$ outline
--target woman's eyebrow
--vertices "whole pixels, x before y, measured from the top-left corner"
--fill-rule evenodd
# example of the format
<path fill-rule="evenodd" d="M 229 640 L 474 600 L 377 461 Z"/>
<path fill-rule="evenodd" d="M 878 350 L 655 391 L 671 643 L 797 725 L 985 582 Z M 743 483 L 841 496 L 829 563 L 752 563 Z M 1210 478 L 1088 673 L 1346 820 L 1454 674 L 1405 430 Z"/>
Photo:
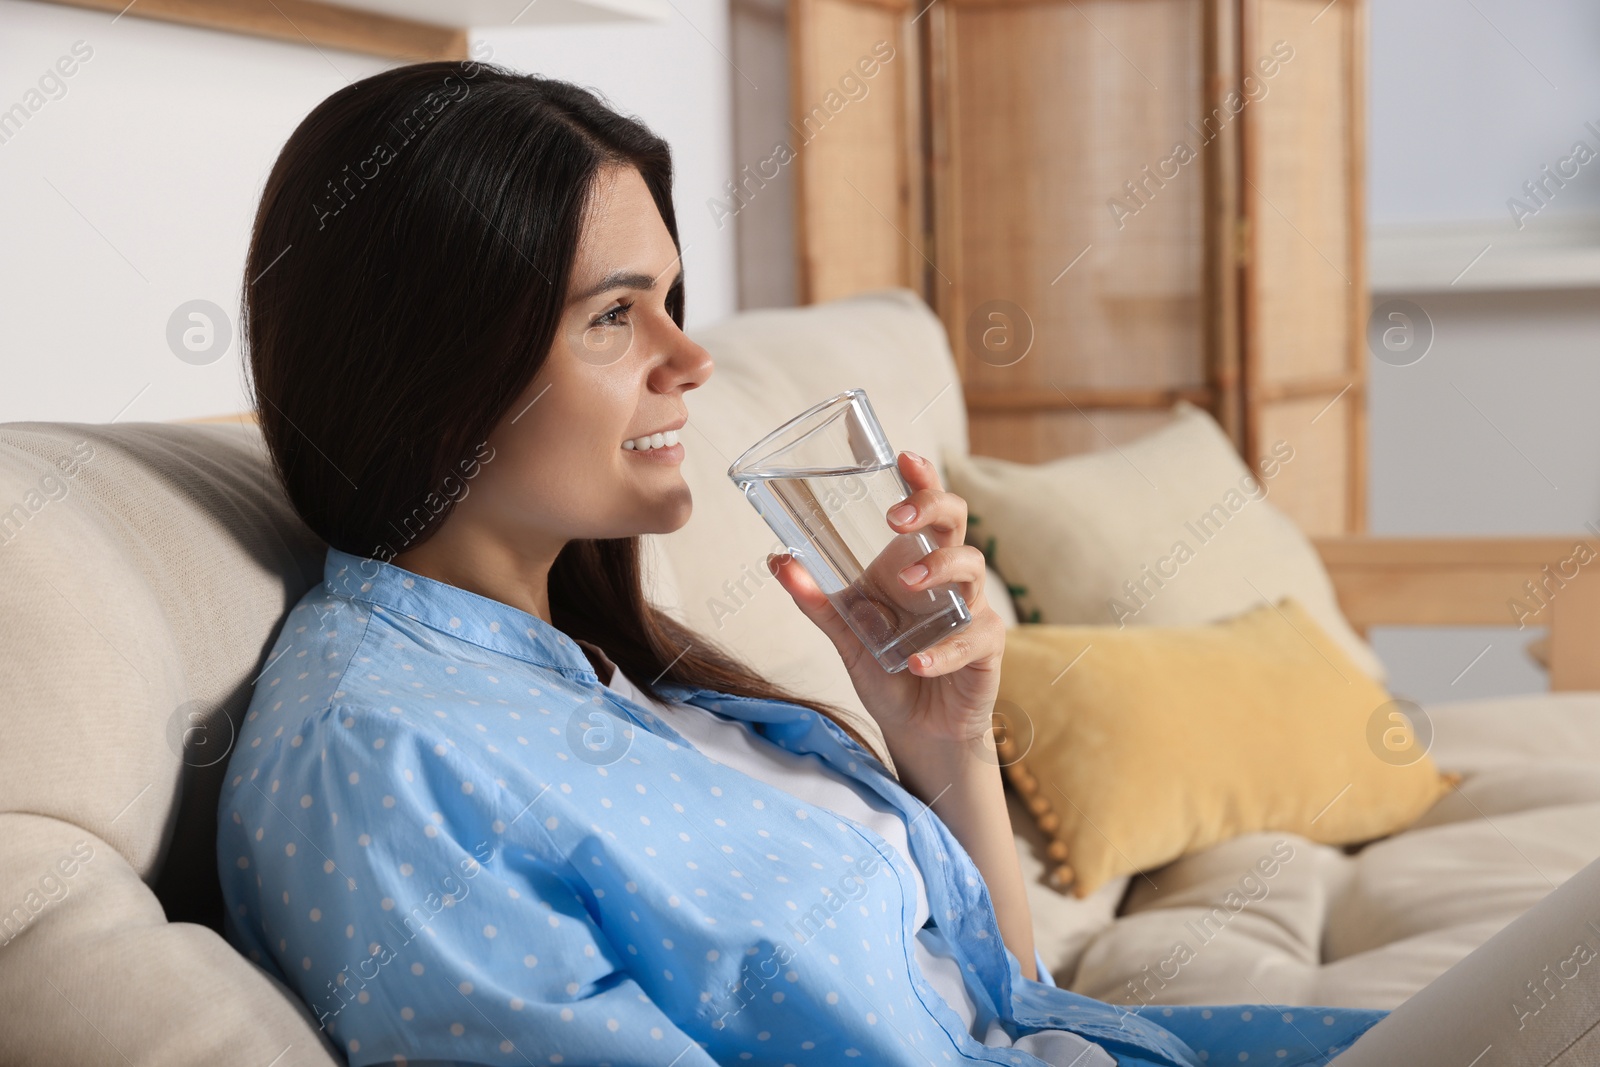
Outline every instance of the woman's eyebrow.
<path fill-rule="evenodd" d="M 592 286 L 572 296 L 568 303 L 577 303 L 614 288 L 624 287 L 638 290 L 649 291 L 655 289 L 656 279 L 637 271 L 625 269 L 618 269 L 610 272 Z M 672 284 L 677 286 L 682 280 L 683 272 L 681 266 Z"/>

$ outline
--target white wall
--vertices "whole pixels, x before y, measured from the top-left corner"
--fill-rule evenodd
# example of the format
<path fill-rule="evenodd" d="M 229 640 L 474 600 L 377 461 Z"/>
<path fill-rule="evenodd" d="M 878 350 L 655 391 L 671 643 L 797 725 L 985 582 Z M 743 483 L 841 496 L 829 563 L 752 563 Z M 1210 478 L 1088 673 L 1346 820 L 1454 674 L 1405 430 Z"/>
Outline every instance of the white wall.
<path fill-rule="evenodd" d="M 1585 0 L 1371 0 L 1368 218 L 1375 224 L 1468 220 L 1504 220 L 1509 234 L 1515 228 L 1505 203 L 1546 164 L 1554 164 L 1580 136 L 1596 144 L 1584 127 L 1591 120 L 1600 128 L 1600 4 Z M 1582 168 L 1580 180 L 1558 194 L 1530 227 L 1561 214 L 1600 212 L 1600 163 Z"/>
<path fill-rule="evenodd" d="M 305 112 L 340 86 L 390 65 L 383 59 L 21 0 L 0 0 L 0 112 L 19 102 L 78 40 L 93 54 L 0 148 L 0 420 L 164 420 L 237 411 L 245 406 L 237 339 L 223 358 L 202 367 L 179 361 L 166 344 L 167 322 L 176 307 L 193 299 L 211 300 L 236 322 L 240 276 L 256 201 L 277 151 Z M 670 140 L 679 174 L 676 193 L 691 327 L 725 316 L 735 307 L 732 231 L 718 232 L 703 204 L 726 180 L 730 169 L 728 67 L 709 39 L 726 51 L 726 0 L 673 0 L 678 13 L 666 23 L 496 30 L 472 35 L 490 45 L 494 62 L 589 84 Z"/>
<path fill-rule="evenodd" d="M 752 79 L 736 78 L 732 84 L 733 114 L 731 181 L 746 167 L 762 176 L 758 195 L 750 195 L 752 186 L 738 177 L 745 192 L 743 205 L 724 224 L 737 234 L 740 308 L 787 307 L 799 303 L 796 221 L 796 166 L 781 167 L 775 177 L 768 178 L 761 164 L 772 157 L 777 143 L 791 144 L 795 136 L 789 126 L 788 41 L 785 0 L 732 0 L 730 7 L 731 60 Z"/>
<path fill-rule="evenodd" d="M 726 57 L 730 54 L 727 0 L 672 0 L 674 14 L 663 24 L 622 23 L 596 27 L 552 27 L 548 29 L 481 31 L 473 35 L 493 47 L 493 61 L 522 70 L 565 79 L 599 90 L 619 110 L 637 116 L 672 145 L 675 171 L 674 201 L 684 259 L 688 329 L 726 317 L 737 309 L 737 283 L 733 227 L 718 228 L 705 202 L 720 195 L 732 172 L 730 80 L 740 77 Z"/>
<path fill-rule="evenodd" d="M 1374 303 L 1402 295 L 1424 308 L 1437 336 L 1426 358 L 1409 367 L 1370 362 L 1370 530 L 1386 534 L 1574 534 L 1600 512 L 1600 291 L 1591 288 L 1548 292 L 1374 293 Z M 1600 7 L 1591 0 L 1473 0 L 1380 0 L 1371 4 L 1369 211 L 1373 226 L 1472 221 L 1499 223 L 1508 244 L 1519 235 L 1506 201 L 1581 138 L 1600 148 L 1586 121 L 1600 128 Z M 1390 687 L 1415 698 L 1433 701 L 1543 689 L 1547 679 L 1523 651 L 1534 630 L 1466 629 L 1375 631 L 1375 646 L 1394 674 Z M 1600 164 L 1597 159 L 1525 225 L 1528 233 L 1600 214 Z"/>

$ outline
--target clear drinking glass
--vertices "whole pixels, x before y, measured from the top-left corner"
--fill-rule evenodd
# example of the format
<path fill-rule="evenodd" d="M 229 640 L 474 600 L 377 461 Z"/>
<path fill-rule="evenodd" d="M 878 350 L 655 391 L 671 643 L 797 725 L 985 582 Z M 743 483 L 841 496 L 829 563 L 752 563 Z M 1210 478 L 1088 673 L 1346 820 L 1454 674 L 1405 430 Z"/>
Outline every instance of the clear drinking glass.
<path fill-rule="evenodd" d="M 728 475 L 809 574 L 883 668 L 892 674 L 906 668 L 910 656 L 971 623 L 969 607 L 951 584 L 910 591 L 899 581 L 898 572 L 937 548 L 925 532 L 899 533 L 888 524 L 887 511 L 912 493 L 896 466 L 895 455 L 863 389 L 852 389 L 820 403 L 780 426 L 746 451 L 729 468 Z"/>

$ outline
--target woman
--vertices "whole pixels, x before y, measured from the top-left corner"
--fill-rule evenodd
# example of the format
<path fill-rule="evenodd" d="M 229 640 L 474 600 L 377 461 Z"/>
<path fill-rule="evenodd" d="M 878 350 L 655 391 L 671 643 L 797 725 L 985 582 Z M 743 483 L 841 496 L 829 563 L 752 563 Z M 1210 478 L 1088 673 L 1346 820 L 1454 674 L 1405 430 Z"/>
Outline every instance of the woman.
<path fill-rule="evenodd" d="M 350 1062 L 697 1064 L 755 1062 L 1103 1064 L 1324 1063 L 1382 1017 L 1382 1011 L 1170 1008 L 1120 1009 L 1054 987 L 1038 959 L 997 768 L 968 745 L 986 731 L 998 684 L 1004 628 L 986 599 L 983 556 L 963 543 L 966 512 L 926 460 L 902 452 L 898 467 L 915 492 L 886 517 L 898 531 L 926 530 L 940 546 L 901 576 L 910 589 L 954 581 L 975 620 L 894 675 L 878 667 L 803 570 L 785 557 L 768 561 L 797 606 L 833 640 L 898 769 L 898 780 L 821 705 L 776 687 L 648 605 L 641 592 L 638 535 L 681 528 L 692 504 L 680 471 L 688 393 L 713 373 L 709 355 L 682 333 L 684 291 L 665 143 L 581 88 L 480 65 L 432 63 L 391 70 L 341 90 L 313 111 L 286 144 L 265 188 L 247 266 L 245 334 L 261 423 L 278 474 L 301 517 L 329 543 L 324 581 L 291 611 L 256 688 L 221 801 L 219 854 L 233 942 L 300 994 Z"/>

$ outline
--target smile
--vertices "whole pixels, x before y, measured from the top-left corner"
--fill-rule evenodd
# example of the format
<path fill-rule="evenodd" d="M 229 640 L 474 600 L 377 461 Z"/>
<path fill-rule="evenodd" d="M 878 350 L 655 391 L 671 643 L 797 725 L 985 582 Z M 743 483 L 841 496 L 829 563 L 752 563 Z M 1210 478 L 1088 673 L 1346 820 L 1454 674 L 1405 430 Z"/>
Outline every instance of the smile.
<path fill-rule="evenodd" d="M 677 430 L 670 430 L 649 435 L 627 440 L 621 445 L 624 449 L 644 452 L 649 450 L 669 447 L 677 445 L 679 441 L 679 436 Z"/>
<path fill-rule="evenodd" d="M 683 447 L 679 442 L 678 430 L 669 430 L 663 432 L 624 441 L 622 446 L 623 450 L 631 452 L 645 459 L 671 462 L 682 460 L 684 453 Z"/>

